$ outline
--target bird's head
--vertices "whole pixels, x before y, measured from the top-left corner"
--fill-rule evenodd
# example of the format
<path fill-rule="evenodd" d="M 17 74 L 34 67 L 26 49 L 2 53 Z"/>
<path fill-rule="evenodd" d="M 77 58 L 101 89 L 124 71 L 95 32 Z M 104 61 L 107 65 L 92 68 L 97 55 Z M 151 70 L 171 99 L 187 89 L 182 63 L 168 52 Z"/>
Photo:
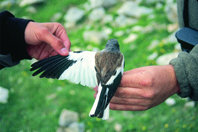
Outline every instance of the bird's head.
<path fill-rule="evenodd" d="M 116 51 L 114 52 L 119 51 L 120 51 L 119 44 L 117 40 L 115 39 L 112 39 L 108 40 L 108 41 L 105 47 L 105 50 L 112 51 Z"/>

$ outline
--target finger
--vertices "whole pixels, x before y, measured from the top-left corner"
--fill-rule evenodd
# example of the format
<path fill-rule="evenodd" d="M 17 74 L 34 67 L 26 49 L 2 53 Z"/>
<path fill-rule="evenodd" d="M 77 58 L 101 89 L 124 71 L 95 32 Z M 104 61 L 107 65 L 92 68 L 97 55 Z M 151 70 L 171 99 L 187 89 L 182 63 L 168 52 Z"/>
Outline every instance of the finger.
<path fill-rule="evenodd" d="M 120 85 L 122 87 L 137 87 L 138 86 L 136 80 L 137 75 L 135 78 L 135 76 L 133 76 L 137 74 L 130 74 L 130 72 L 124 72 L 124 73 L 121 80 Z"/>
<path fill-rule="evenodd" d="M 95 88 L 94 86 L 94 91 L 97 92 L 98 90 L 98 86 L 96 86 Z"/>
<path fill-rule="evenodd" d="M 140 106 L 138 105 L 143 106 L 148 106 L 150 104 L 149 100 L 141 99 L 133 99 L 123 98 L 115 97 L 115 96 L 111 99 L 110 103 L 116 104 L 127 105 L 136 105 Z"/>
<path fill-rule="evenodd" d="M 139 85 L 137 83 L 137 78 L 136 80 L 137 76 L 133 76 L 136 74 L 131 74 L 127 72 L 124 72 L 124 73 L 121 80 L 120 85 L 122 87 L 138 87 Z"/>
<path fill-rule="evenodd" d="M 95 98 L 96 98 L 98 91 L 98 87 L 97 85 L 94 89 L 95 92 L 94 97 Z"/>
<path fill-rule="evenodd" d="M 49 57 L 54 56 L 59 54 L 57 52 L 53 50 L 51 54 L 50 53 Z"/>
<path fill-rule="evenodd" d="M 110 109 L 115 110 L 131 111 L 141 111 L 146 110 L 149 108 L 145 106 L 130 105 L 123 105 L 110 103 Z"/>
<path fill-rule="evenodd" d="M 40 56 L 43 51 L 43 49 L 44 49 L 46 45 L 45 44 L 42 44 L 38 45 L 28 45 L 27 50 L 29 55 L 34 58 L 38 60 L 42 59 L 40 57 Z"/>
<path fill-rule="evenodd" d="M 68 55 L 68 51 L 65 47 L 62 41 L 63 40 L 61 40 L 55 36 L 46 29 L 45 29 L 41 32 L 43 32 L 43 34 L 41 38 L 41 42 L 42 41 L 48 44 L 57 52 L 61 55 L 65 56 Z"/>
<path fill-rule="evenodd" d="M 124 98 L 139 99 L 143 99 L 144 98 L 143 94 L 143 90 L 139 88 L 135 88 L 123 87 L 119 87 L 116 91 L 116 92 L 114 96 Z"/>
<path fill-rule="evenodd" d="M 53 51 L 53 50 L 50 45 L 48 45 L 44 43 L 43 45 L 42 43 L 43 47 L 41 51 L 40 50 L 39 60 L 49 57 L 50 55 Z"/>
<path fill-rule="evenodd" d="M 69 51 L 71 44 L 71 43 L 66 32 L 66 31 L 62 25 L 61 25 L 57 28 L 57 32 L 59 32 L 57 36 L 61 37 L 60 38 L 64 43 L 64 45 L 67 49 Z"/>
<path fill-rule="evenodd" d="M 96 92 L 94 95 L 94 98 L 96 98 L 97 94 Z"/>
<path fill-rule="evenodd" d="M 59 23 L 44 23 L 45 26 L 49 28 L 47 29 L 51 29 L 49 30 L 57 37 L 62 40 L 64 45 L 67 49 L 69 51 L 71 43 L 68 36 L 66 31 L 64 27 Z"/>

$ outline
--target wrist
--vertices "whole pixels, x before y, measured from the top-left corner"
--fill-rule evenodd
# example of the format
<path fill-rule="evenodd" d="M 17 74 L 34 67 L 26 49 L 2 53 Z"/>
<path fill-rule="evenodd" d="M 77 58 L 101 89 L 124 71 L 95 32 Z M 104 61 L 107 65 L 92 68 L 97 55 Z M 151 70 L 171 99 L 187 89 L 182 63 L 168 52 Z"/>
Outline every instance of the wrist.
<path fill-rule="evenodd" d="M 174 68 L 172 65 L 167 65 L 167 68 L 170 75 L 170 80 L 171 78 L 172 84 L 173 94 L 179 93 L 180 90 L 178 82 L 176 76 Z"/>
<path fill-rule="evenodd" d="M 35 23 L 30 21 L 27 25 L 25 29 L 24 36 L 25 41 L 28 45 L 29 44 L 31 43 L 30 39 L 32 39 L 28 37 L 31 36 L 32 38 L 31 31 L 32 24 Z"/>

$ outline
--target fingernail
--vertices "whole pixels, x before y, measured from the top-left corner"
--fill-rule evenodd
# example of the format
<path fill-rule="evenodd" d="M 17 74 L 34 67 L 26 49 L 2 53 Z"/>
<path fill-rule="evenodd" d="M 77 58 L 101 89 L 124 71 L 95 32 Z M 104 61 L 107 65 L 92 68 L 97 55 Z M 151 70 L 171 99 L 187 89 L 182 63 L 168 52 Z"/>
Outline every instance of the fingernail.
<path fill-rule="evenodd" d="M 61 51 L 61 53 L 66 54 L 67 53 L 67 49 L 66 48 L 62 48 Z"/>

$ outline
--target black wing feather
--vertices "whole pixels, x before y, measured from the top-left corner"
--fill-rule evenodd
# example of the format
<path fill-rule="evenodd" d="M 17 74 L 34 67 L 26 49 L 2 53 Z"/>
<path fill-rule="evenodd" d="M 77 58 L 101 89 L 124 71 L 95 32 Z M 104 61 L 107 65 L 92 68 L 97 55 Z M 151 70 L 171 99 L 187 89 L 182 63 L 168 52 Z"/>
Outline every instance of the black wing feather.
<path fill-rule="evenodd" d="M 62 67 L 64 66 L 65 59 L 63 59 L 61 58 L 60 60 L 55 63 L 52 63 L 50 66 L 46 67 L 46 68 L 42 74 L 40 76 L 42 79 L 43 77 L 50 78 L 54 78 L 55 74 L 56 76 L 57 70 L 58 70 Z"/>
<path fill-rule="evenodd" d="M 46 62 L 50 62 L 52 60 L 56 60 L 60 58 L 59 55 L 55 55 L 57 56 L 53 56 L 42 60 L 36 62 L 31 65 L 32 68 L 30 70 L 32 71 L 40 67 L 46 63 Z"/>
<path fill-rule="evenodd" d="M 57 70 L 57 75 L 56 73 L 55 78 L 59 78 L 60 76 L 63 72 L 63 71 L 72 65 L 73 65 L 74 62 L 72 61 L 65 61 L 62 67 L 59 68 L 59 70 Z M 75 60 L 75 62 L 76 62 L 76 61 Z"/>
<path fill-rule="evenodd" d="M 43 73 L 40 76 L 40 78 L 46 77 L 47 78 L 56 78 L 58 79 L 65 70 L 71 66 L 77 61 L 73 60 L 69 60 L 68 57 L 68 56 L 55 55 L 57 56 L 53 56 L 42 60 L 35 63 L 30 66 L 32 66 L 31 71 L 38 70 L 32 74 L 34 75 L 32 76 L 35 76 L 39 74 L 39 73 Z"/>
<path fill-rule="evenodd" d="M 36 72 L 34 72 L 33 76 L 35 76 L 44 71 L 45 70 L 46 70 L 52 67 L 53 66 L 55 66 L 53 65 L 57 63 L 61 60 L 63 59 L 61 58 L 56 58 L 52 59 L 45 59 L 47 60 L 43 59 L 46 60 L 42 63 L 35 65 L 37 66 L 32 66 L 31 71 L 38 69 Z M 40 62 L 39 60 L 38 63 Z"/>

